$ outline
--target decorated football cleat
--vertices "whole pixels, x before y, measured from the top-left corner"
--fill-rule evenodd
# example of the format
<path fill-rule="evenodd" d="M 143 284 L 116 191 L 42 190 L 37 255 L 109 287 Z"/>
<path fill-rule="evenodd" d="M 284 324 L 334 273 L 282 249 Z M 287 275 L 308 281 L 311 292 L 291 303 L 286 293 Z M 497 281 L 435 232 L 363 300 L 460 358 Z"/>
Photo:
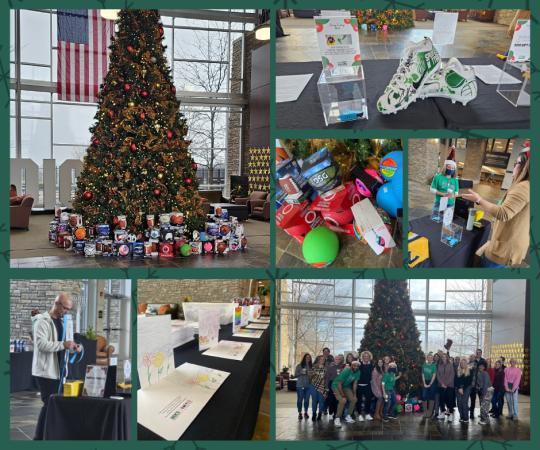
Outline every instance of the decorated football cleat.
<path fill-rule="evenodd" d="M 384 92 L 382 96 L 378 99 L 377 106 L 378 110 L 383 114 L 395 113 L 406 108 L 417 99 L 419 93 L 429 78 L 440 68 L 441 62 L 440 57 L 431 40 L 427 37 L 417 43 L 411 43 L 405 50 L 404 55 L 401 59 L 397 70 Z"/>
<path fill-rule="evenodd" d="M 477 94 L 477 82 L 473 68 L 469 66 L 465 66 L 456 58 L 452 57 L 449 61 L 440 68 L 424 85 L 419 94 L 421 98 L 437 97 L 448 98 L 454 103 L 457 101 L 465 105 L 476 98 Z"/>

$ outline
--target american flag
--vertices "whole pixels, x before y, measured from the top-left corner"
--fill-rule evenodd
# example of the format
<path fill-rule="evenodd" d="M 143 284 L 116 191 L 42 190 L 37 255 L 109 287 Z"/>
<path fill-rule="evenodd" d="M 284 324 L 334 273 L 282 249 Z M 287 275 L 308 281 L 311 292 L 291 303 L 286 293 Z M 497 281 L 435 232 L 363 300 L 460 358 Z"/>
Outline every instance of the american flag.
<path fill-rule="evenodd" d="M 57 91 L 59 100 L 82 102 L 97 102 L 99 87 L 107 73 L 108 57 L 108 48 L 114 33 L 114 21 L 101 18 L 99 10 L 62 9 L 57 11 L 58 62 L 57 67 Z"/>

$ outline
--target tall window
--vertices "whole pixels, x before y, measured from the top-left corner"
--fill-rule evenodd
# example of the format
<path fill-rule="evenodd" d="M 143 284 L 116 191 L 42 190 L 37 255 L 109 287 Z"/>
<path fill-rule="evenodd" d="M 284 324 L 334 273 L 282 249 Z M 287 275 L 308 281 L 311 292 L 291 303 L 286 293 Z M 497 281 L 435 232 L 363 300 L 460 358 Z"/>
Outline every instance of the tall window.
<path fill-rule="evenodd" d="M 303 353 L 319 354 L 323 347 L 329 347 L 336 354 L 359 349 L 374 293 L 374 280 L 285 280 L 281 282 L 278 298 L 279 327 L 278 357 L 280 366 L 292 366 L 298 363 Z M 488 289 L 489 280 L 409 280 L 410 298 L 424 351 L 435 351 L 442 349 L 448 337 L 454 340 L 453 354 L 468 355 L 478 348 L 484 347 L 491 322 L 491 305 Z"/>

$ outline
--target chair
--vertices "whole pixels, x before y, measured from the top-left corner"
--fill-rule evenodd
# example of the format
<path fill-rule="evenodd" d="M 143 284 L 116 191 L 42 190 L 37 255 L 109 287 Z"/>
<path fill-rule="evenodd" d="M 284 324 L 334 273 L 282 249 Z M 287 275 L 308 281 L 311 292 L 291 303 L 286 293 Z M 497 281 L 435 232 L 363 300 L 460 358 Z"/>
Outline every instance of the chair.
<path fill-rule="evenodd" d="M 265 218 L 265 211 L 267 207 L 268 211 L 266 214 L 267 218 L 264 220 L 269 220 L 269 195 L 266 191 L 253 191 L 249 197 L 236 198 L 234 203 L 241 205 L 246 205 L 248 209 L 249 216 Z M 266 207 L 265 203 L 268 203 Z"/>
<path fill-rule="evenodd" d="M 34 201 L 33 197 L 29 196 L 24 196 L 19 204 L 14 204 L 10 205 L 10 228 L 15 228 L 29 230 L 29 222 L 32 208 Z"/>
<path fill-rule="evenodd" d="M 270 220 L 270 194 L 268 194 L 264 200 L 255 200 L 250 203 L 250 216 L 260 218 L 264 220 Z"/>
<path fill-rule="evenodd" d="M 103 337 L 98 335 L 96 338 L 96 364 L 103 366 L 109 366 L 110 358 L 114 352 L 115 348 L 111 345 L 108 345 L 107 340 Z"/>

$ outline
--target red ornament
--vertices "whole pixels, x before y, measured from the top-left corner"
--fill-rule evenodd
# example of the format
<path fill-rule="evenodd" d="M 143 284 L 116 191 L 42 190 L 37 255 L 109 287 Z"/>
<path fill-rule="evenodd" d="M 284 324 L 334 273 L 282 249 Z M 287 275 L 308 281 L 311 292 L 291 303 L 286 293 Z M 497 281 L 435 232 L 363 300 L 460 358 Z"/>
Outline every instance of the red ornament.
<path fill-rule="evenodd" d="M 149 93 L 148 95 L 148 91 L 144 90 L 142 91 L 141 91 L 140 95 L 144 98 L 148 97 Z"/>
<path fill-rule="evenodd" d="M 176 93 L 176 88 L 173 84 L 173 86 L 171 86 L 171 91 L 172 93 Z"/>
<path fill-rule="evenodd" d="M 137 151 L 137 145 L 135 143 L 131 143 L 130 148 L 131 151 L 133 152 Z"/>
<path fill-rule="evenodd" d="M 107 115 L 108 113 L 108 117 L 112 119 L 114 116 L 114 112 L 112 110 L 108 110 Z"/>
<path fill-rule="evenodd" d="M 164 34 L 164 29 L 161 25 L 159 28 L 159 32 L 161 36 L 162 35 Z"/>
<path fill-rule="evenodd" d="M 113 224 L 116 225 L 119 223 L 119 220 L 117 216 L 114 216 L 113 219 Z"/>
<path fill-rule="evenodd" d="M 143 120 L 145 119 L 145 114 L 146 113 L 142 112 L 140 114 L 140 119 Z"/>
<path fill-rule="evenodd" d="M 133 47 L 130 45 L 128 45 L 127 48 L 128 52 L 133 53 L 135 51 L 134 47 Z"/>
<path fill-rule="evenodd" d="M 96 138 L 96 139 L 93 140 L 93 144 L 97 146 L 98 145 L 100 144 L 100 140 Z"/>
<path fill-rule="evenodd" d="M 124 91 L 126 91 L 126 92 L 130 90 L 131 89 L 131 85 L 129 83 L 125 83 L 124 86 Z"/>
<path fill-rule="evenodd" d="M 193 183 L 191 182 L 194 181 L 190 178 L 186 178 L 185 181 L 185 183 L 189 185 Z"/>
<path fill-rule="evenodd" d="M 198 169 L 198 165 L 196 163 L 192 163 L 192 168 L 193 170 L 197 170 Z"/>
<path fill-rule="evenodd" d="M 85 191 L 83 194 L 83 199 L 87 200 L 91 200 L 93 197 L 93 193 L 89 191 Z"/>
<path fill-rule="evenodd" d="M 168 130 L 167 133 L 167 137 L 170 141 L 171 138 L 172 140 L 173 134 L 171 130 Z"/>
<path fill-rule="evenodd" d="M 159 188 L 155 188 L 153 191 L 153 194 L 157 197 L 159 197 L 161 194 L 161 190 Z"/>

